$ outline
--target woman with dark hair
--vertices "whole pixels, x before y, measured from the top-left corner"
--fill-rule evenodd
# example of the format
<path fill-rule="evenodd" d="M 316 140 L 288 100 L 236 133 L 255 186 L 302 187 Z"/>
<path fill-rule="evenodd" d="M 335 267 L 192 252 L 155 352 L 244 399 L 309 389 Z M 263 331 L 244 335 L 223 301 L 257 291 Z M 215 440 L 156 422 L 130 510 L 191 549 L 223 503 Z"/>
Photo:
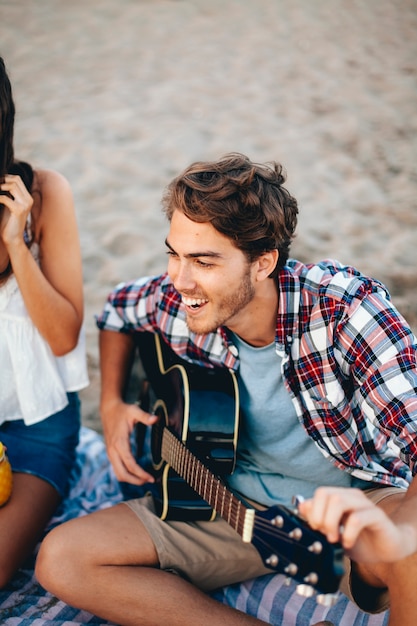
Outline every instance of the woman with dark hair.
<path fill-rule="evenodd" d="M 30 164 L 14 159 L 13 134 L 15 110 L 10 83 L 3 60 L 0 56 L 0 364 L 0 440 L 6 447 L 13 471 L 13 488 L 11 498 L 0 510 L 0 587 L 4 586 L 34 548 L 50 518 L 67 490 L 69 476 L 74 460 L 80 425 L 80 406 L 77 392 L 88 384 L 84 337 L 82 332 L 83 310 L 82 262 L 73 199 L 69 184 L 63 176 L 51 170 L 33 169 Z"/>

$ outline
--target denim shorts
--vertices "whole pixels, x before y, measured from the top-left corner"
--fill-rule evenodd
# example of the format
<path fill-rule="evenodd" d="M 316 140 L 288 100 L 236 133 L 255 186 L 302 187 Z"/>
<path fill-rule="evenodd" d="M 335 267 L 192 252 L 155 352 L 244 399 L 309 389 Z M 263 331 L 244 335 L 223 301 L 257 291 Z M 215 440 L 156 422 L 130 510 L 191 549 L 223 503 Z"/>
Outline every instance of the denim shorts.
<path fill-rule="evenodd" d="M 7 447 L 7 454 L 13 471 L 34 475 L 50 483 L 59 493 L 62 497 L 66 495 L 68 488 L 69 478 L 76 456 L 76 447 L 78 443 L 81 419 L 80 414 L 80 402 L 77 392 L 67 393 L 68 403 L 64 409 L 38 423 L 28 426 L 21 420 L 14 420 L 6 422 L 0 425 L 0 441 Z"/>

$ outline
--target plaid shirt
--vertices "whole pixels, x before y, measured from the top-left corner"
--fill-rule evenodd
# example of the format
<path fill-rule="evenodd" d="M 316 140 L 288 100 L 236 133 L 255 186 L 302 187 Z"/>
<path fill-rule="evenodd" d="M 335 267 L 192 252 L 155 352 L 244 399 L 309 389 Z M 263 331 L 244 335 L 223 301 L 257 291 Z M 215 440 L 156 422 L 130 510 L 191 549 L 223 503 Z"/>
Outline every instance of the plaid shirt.
<path fill-rule="evenodd" d="M 301 423 L 325 455 L 338 467 L 361 479 L 388 485 L 407 487 L 417 469 L 417 396 L 416 339 L 405 321 L 392 304 L 388 292 L 382 284 L 361 274 L 355 269 L 327 260 L 315 265 L 305 265 L 291 259 L 278 276 L 279 300 L 275 342 L 277 354 L 282 357 L 281 364 L 284 380 Z M 222 327 L 215 333 L 197 335 L 189 331 L 181 299 L 168 276 L 164 275 L 121 284 L 111 293 L 97 324 L 100 329 L 130 333 L 148 331 L 160 333 L 180 357 L 207 367 L 223 366 L 238 371 L 239 353 L 228 337 L 227 329 Z"/>

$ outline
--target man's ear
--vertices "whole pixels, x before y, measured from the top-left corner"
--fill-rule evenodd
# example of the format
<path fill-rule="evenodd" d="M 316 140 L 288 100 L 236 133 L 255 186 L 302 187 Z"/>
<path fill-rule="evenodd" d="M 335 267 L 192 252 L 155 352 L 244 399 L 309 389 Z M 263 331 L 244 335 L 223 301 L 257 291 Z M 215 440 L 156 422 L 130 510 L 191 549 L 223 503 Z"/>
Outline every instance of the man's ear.
<path fill-rule="evenodd" d="M 274 270 L 278 262 L 279 254 L 278 249 L 274 249 L 263 253 L 257 260 L 258 265 L 257 272 L 257 280 L 261 281 L 268 277 Z"/>

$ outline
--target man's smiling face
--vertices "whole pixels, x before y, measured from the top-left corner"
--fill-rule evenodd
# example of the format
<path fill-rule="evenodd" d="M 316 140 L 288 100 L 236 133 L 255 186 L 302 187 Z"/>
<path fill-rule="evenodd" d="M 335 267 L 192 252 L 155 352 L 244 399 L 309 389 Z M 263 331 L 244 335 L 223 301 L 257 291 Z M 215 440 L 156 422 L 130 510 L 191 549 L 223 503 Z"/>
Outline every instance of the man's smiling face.
<path fill-rule="evenodd" d="M 192 221 L 177 209 L 173 214 L 166 243 L 169 257 L 168 266 L 168 273 L 176 289 L 181 295 L 187 318 L 187 324 L 192 332 L 203 334 L 216 331 L 219 326 L 227 326 L 232 331 L 238 328 L 240 320 L 245 314 L 245 310 L 255 295 L 253 264 L 249 263 L 244 253 L 233 245 L 230 239 L 221 234 L 209 222 L 200 223 Z"/>

